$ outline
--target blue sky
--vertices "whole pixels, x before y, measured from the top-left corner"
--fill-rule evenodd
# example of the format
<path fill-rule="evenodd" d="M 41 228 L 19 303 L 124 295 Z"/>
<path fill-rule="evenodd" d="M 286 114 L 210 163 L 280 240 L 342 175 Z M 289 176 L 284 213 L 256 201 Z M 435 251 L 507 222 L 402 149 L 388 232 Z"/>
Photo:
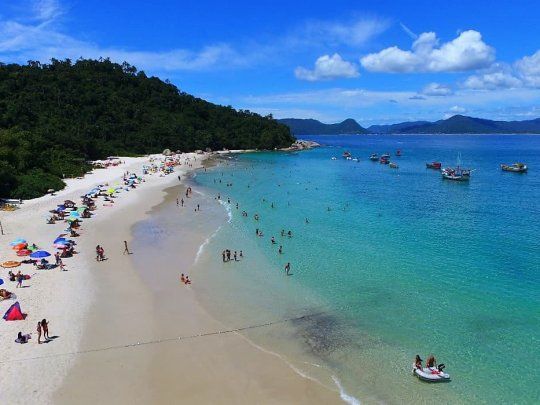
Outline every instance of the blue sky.
<path fill-rule="evenodd" d="M 540 117 L 540 1 L 395 1 L 383 0 L 314 2 L 252 1 L 221 2 L 200 0 L 195 2 L 166 0 L 156 1 L 29 0 L 9 1 L 0 2 L 0 61 L 24 63 L 28 60 L 46 61 L 51 58 L 108 57 L 119 62 L 126 60 L 149 74 L 170 80 L 183 90 L 210 101 L 281 117 L 316 118 L 326 122 L 335 122 L 352 116 L 364 125 L 425 119 L 437 120 L 457 113 L 495 119 L 528 119 Z"/>

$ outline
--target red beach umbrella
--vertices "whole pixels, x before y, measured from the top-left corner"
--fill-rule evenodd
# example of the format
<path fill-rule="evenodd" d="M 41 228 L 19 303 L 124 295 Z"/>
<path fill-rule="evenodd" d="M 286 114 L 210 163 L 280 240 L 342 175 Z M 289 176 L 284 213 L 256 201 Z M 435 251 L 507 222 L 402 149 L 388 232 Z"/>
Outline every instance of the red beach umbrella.
<path fill-rule="evenodd" d="M 27 243 L 22 243 L 18 244 L 12 247 L 13 250 L 20 250 L 24 249 L 28 246 Z"/>
<path fill-rule="evenodd" d="M 27 256 L 31 254 L 33 252 L 30 250 L 26 249 L 22 249 L 20 250 L 16 253 L 18 257 L 19 256 Z"/>

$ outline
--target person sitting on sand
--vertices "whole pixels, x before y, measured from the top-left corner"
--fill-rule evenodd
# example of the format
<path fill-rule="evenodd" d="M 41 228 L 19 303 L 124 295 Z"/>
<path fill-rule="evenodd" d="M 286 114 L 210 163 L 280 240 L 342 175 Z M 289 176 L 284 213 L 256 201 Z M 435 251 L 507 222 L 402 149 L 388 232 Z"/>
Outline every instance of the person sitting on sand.
<path fill-rule="evenodd" d="M 422 360 L 419 355 L 416 355 L 415 360 L 415 368 L 421 370 L 422 370 L 423 366 L 422 365 Z"/>
<path fill-rule="evenodd" d="M 14 341 L 17 343 L 23 344 L 27 343 L 31 336 L 30 334 L 23 335 L 22 332 L 18 332 L 18 335 L 16 340 Z"/>
<path fill-rule="evenodd" d="M 12 294 L 12 293 L 4 289 L 0 289 L 0 297 L 2 300 L 11 298 Z"/>
<path fill-rule="evenodd" d="M 182 272 L 180 279 L 181 282 L 185 284 L 185 276 Z"/>
<path fill-rule="evenodd" d="M 191 284 L 191 280 L 189 280 L 189 276 L 186 275 L 185 282 L 184 282 L 186 285 Z"/>
<path fill-rule="evenodd" d="M 435 367 L 436 361 L 435 357 L 433 355 L 429 355 L 426 361 L 426 367 L 429 368 Z"/>

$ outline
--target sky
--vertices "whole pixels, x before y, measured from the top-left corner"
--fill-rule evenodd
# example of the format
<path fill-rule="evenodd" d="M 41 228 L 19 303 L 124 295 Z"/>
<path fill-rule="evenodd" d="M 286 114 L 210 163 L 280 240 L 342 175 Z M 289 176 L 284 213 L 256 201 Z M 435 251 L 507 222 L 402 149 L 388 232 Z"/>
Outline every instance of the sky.
<path fill-rule="evenodd" d="M 238 1 L 108 0 L 0 0 L 0 63 L 25 63 L 30 60 L 46 62 L 50 59 L 107 58 L 120 63 L 126 61 L 149 74 L 169 80 L 182 90 L 215 103 L 272 115 L 277 118 L 314 118 L 326 122 L 336 122 L 352 117 L 365 126 L 406 121 L 443 119 L 458 114 L 501 120 L 520 120 L 540 118 L 540 1 L 433 0 L 279 1 Z"/>

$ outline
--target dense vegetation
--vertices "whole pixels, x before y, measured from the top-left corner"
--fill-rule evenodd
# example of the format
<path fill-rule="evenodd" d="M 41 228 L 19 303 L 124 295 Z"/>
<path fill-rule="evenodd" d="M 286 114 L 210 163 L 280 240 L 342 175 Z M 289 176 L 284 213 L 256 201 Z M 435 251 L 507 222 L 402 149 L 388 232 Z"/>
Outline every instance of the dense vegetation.
<path fill-rule="evenodd" d="M 53 59 L 50 64 L 31 62 L 24 66 L 13 64 L 0 64 L 0 197 L 31 198 L 41 195 L 49 189 L 57 190 L 63 187 L 61 178 L 81 175 L 89 169 L 87 161 L 104 158 L 110 155 L 134 155 L 160 152 L 166 149 L 188 151 L 200 149 L 271 149 L 288 146 L 293 142 L 289 129 L 268 116 L 264 117 L 248 111 L 236 111 L 232 107 L 218 106 L 180 91 L 173 85 L 154 77 L 147 77 L 145 73 L 126 63 L 119 65 L 106 60 L 79 60 L 75 63 Z"/>
<path fill-rule="evenodd" d="M 278 120 L 279 122 L 288 126 L 294 135 L 326 135 L 349 134 L 363 134 L 369 132 L 361 126 L 353 119 L 347 119 L 339 123 L 333 124 L 326 124 L 314 119 L 303 119 L 287 118 Z"/>

